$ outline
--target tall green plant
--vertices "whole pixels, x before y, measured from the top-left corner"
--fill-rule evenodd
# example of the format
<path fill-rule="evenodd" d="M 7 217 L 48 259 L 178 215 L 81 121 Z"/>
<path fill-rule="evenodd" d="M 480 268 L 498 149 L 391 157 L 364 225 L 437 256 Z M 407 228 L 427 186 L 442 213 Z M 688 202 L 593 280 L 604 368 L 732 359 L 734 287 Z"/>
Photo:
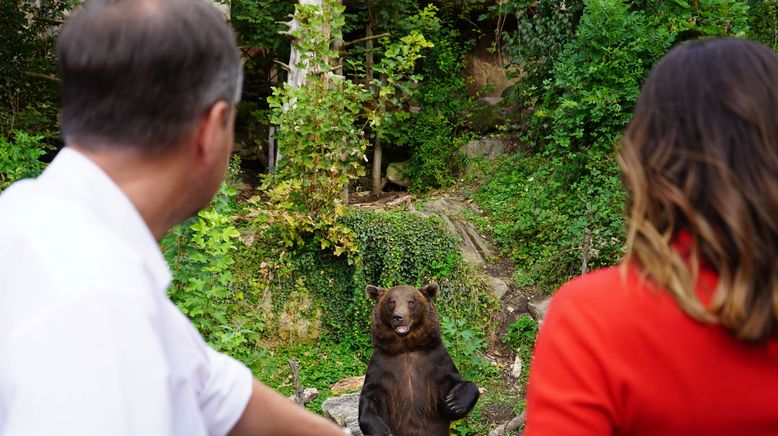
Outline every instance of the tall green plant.
<path fill-rule="evenodd" d="M 279 126 L 276 138 L 284 156 L 275 174 L 267 179 L 263 187 L 269 198 L 271 223 L 281 224 L 285 242 L 290 246 L 301 245 L 311 238 L 323 249 L 332 249 L 337 255 L 354 250 L 353 238 L 350 231 L 336 220 L 342 215 L 342 192 L 349 182 L 364 174 L 363 162 L 365 158 L 366 140 L 357 124 L 361 110 L 361 103 L 369 96 L 362 87 L 332 73 L 331 65 L 339 55 L 332 47 L 333 38 L 341 37 L 343 7 L 333 0 L 326 0 L 321 8 L 314 5 L 299 5 L 295 15 L 301 26 L 292 33 L 302 55 L 301 64 L 308 65 L 309 73 L 305 82 L 297 88 L 288 84 L 273 90 L 273 94 L 268 100 L 271 110 L 270 122 Z"/>

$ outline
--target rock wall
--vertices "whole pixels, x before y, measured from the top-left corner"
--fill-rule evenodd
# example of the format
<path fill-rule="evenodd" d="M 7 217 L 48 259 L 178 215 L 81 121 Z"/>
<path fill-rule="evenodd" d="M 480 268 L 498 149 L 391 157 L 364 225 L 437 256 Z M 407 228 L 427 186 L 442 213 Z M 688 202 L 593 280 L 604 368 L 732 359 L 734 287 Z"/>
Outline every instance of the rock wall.
<path fill-rule="evenodd" d="M 483 34 L 476 44 L 467 56 L 466 60 L 465 75 L 473 77 L 473 82 L 468 85 L 468 92 L 473 96 L 486 85 L 494 85 L 494 89 L 482 95 L 486 97 L 500 97 L 504 89 L 514 84 L 517 79 L 507 79 L 504 68 L 500 63 L 500 56 L 496 53 L 490 52 L 495 43 L 495 39 L 494 28 L 488 28 L 484 24 Z"/>

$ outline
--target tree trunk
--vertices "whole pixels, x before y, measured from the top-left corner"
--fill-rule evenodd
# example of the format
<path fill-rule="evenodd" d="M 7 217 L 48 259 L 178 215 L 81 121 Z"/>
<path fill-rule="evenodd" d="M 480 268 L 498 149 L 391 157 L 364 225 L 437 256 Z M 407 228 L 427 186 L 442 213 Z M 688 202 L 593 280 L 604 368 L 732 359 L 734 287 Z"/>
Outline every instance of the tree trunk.
<path fill-rule="evenodd" d="M 381 175 L 382 157 L 382 148 L 381 139 L 377 132 L 376 134 L 373 155 L 372 180 L 372 185 L 371 194 L 379 194 L 382 190 L 382 179 Z"/>
<path fill-rule="evenodd" d="M 366 56 L 365 69 L 367 86 L 372 86 L 373 77 L 373 39 L 371 39 L 374 33 L 374 28 L 376 25 L 376 18 L 372 0 L 367 0 L 368 16 L 368 23 L 366 27 Z M 372 180 L 371 193 L 375 195 L 379 194 L 382 190 L 382 182 L 381 171 L 383 150 L 380 135 L 376 130 L 375 135 L 373 155 Z"/>
<path fill-rule="evenodd" d="M 291 44 L 290 57 L 288 65 L 288 74 L 287 83 L 295 89 L 305 83 L 309 66 L 307 61 L 302 62 L 302 53 L 298 50 L 296 42 L 293 37 Z M 291 21 L 287 23 L 288 29 L 289 35 L 300 27 L 300 23 L 294 16 Z M 299 5 L 316 5 L 322 8 L 323 0 L 299 0 Z M 282 159 L 282 151 L 280 147 L 276 147 L 275 165 L 278 165 Z"/>

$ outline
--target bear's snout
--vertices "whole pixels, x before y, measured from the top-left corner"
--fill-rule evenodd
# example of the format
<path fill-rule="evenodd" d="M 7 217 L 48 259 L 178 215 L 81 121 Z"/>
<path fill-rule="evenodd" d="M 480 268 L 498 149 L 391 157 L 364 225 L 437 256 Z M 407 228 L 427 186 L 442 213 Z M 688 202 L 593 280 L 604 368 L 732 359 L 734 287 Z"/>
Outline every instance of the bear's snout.
<path fill-rule="evenodd" d="M 392 316 L 392 326 L 396 332 L 398 334 L 402 336 L 408 333 L 410 329 L 410 323 L 406 322 L 406 318 L 404 314 L 395 312 Z"/>

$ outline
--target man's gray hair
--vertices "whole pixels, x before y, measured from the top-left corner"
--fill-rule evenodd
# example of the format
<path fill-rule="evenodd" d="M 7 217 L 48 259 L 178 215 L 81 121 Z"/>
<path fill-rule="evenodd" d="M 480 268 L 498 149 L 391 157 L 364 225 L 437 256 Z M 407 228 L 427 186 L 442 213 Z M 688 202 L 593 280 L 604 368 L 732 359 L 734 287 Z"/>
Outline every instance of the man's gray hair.
<path fill-rule="evenodd" d="M 88 148 L 109 147 L 131 147 L 154 153 L 174 148 L 187 138 L 198 121 L 219 100 L 235 106 L 239 100 L 242 83 L 242 69 L 234 35 L 220 12 L 208 0 L 90 0 L 73 14 L 64 27 L 58 42 L 57 51 L 62 82 L 62 130 L 65 140 Z"/>

